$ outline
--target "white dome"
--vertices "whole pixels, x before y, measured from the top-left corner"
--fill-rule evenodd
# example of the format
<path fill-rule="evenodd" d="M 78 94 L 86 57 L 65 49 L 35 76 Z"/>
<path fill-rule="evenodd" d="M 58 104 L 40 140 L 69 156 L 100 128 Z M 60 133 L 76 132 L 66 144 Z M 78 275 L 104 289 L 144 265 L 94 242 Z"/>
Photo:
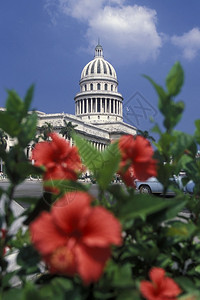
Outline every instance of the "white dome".
<path fill-rule="evenodd" d="M 95 49 L 95 54 L 94 59 L 87 64 L 83 69 L 81 75 L 81 79 L 79 83 L 80 87 L 80 92 L 76 94 L 74 99 L 76 104 L 75 105 L 76 116 L 80 117 L 84 121 L 94 124 L 106 123 L 110 123 L 123 120 L 123 112 L 122 103 L 123 99 L 122 95 L 118 91 L 118 85 L 117 76 L 115 70 L 111 64 L 104 59 L 103 54 L 103 50 L 102 46 L 98 44 Z"/>
<path fill-rule="evenodd" d="M 95 49 L 95 55 L 94 59 L 87 64 L 83 69 L 81 75 L 81 80 L 86 78 L 89 77 L 106 77 L 113 78 L 117 81 L 117 77 L 116 72 L 113 66 L 108 62 L 104 59 L 103 54 L 103 50 L 101 45 L 97 45 Z"/>

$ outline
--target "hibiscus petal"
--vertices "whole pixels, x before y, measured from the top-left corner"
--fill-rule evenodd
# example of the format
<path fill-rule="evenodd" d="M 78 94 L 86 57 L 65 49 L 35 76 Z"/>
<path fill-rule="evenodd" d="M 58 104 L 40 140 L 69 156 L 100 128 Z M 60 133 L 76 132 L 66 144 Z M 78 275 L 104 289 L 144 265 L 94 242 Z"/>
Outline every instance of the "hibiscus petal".
<path fill-rule="evenodd" d="M 158 285 L 160 285 L 160 283 L 164 280 L 165 276 L 165 270 L 161 268 L 155 267 L 151 269 L 149 273 L 149 275 L 150 279 Z"/>
<path fill-rule="evenodd" d="M 76 248 L 75 252 L 76 254 L 77 260 L 77 264 L 78 272 L 84 283 L 87 285 L 92 282 L 97 282 L 100 277 L 101 276 L 106 263 L 110 256 L 110 249 L 108 248 L 88 247 L 79 244 Z"/>
<path fill-rule="evenodd" d="M 174 280 L 168 277 L 167 278 L 166 276 L 165 281 L 163 284 L 164 291 L 163 292 L 163 296 L 167 297 L 168 298 L 174 297 L 178 295 L 182 292 L 178 285 L 176 284 Z"/>
<path fill-rule="evenodd" d="M 140 291 L 145 298 L 149 300 L 156 300 L 160 299 L 158 294 L 157 296 L 155 293 L 155 289 L 151 282 L 147 281 L 142 281 L 140 284 Z"/>
<path fill-rule="evenodd" d="M 94 207 L 87 219 L 87 222 L 83 228 L 82 233 L 83 231 L 83 237 L 82 241 L 89 246 L 95 246 L 106 247 L 112 245 L 110 244 L 121 245 L 122 241 L 121 232 L 121 226 L 118 220 L 108 211 L 102 207 Z"/>
<path fill-rule="evenodd" d="M 35 160 L 35 165 L 38 166 L 45 165 L 45 166 L 50 163 L 51 163 L 52 159 L 51 158 L 53 154 L 51 144 L 48 142 L 41 142 L 37 144 L 33 150 L 32 155 L 32 159 Z"/>
<path fill-rule="evenodd" d="M 144 180 L 144 181 L 153 176 L 155 176 L 157 175 L 156 166 L 156 161 L 152 159 L 150 161 L 143 163 L 137 163 L 133 164 L 135 175 L 136 178 L 140 180 Z"/>
<path fill-rule="evenodd" d="M 80 222 L 84 222 L 86 216 L 88 215 L 92 208 L 90 206 L 91 200 L 92 202 L 92 196 L 85 192 L 74 191 L 76 192 L 71 192 L 67 193 L 60 199 L 56 202 L 52 209 L 52 214 L 54 221 L 60 228 L 66 232 L 66 234 L 71 234 L 75 229 L 76 231 L 80 229 Z"/>
<path fill-rule="evenodd" d="M 31 239 L 36 249 L 43 255 L 49 254 L 53 251 L 58 247 L 63 245 L 67 243 L 67 237 L 58 230 L 53 221 L 52 217 L 49 213 L 45 212 L 42 212 L 40 216 L 35 220 L 31 223 L 29 229 L 30 229 Z"/>

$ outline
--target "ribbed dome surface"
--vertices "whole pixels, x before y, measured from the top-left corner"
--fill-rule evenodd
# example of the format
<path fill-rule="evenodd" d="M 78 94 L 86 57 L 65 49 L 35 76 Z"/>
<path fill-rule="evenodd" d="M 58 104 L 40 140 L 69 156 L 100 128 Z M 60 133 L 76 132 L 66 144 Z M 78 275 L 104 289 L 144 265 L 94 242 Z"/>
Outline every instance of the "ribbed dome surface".
<path fill-rule="evenodd" d="M 117 79 L 116 71 L 115 70 L 111 64 L 105 60 L 104 59 L 103 57 L 96 57 L 86 65 L 83 69 L 81 75 L 81 79 L 85 78 L 86 77 L 99 77 L 97 76 L 111 77 Z"/>

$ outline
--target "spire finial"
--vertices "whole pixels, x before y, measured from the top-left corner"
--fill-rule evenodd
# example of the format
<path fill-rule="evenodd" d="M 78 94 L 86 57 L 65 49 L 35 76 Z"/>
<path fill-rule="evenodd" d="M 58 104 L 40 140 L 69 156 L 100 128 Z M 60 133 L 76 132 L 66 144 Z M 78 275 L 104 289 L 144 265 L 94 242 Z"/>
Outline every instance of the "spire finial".
<path fill-rule="evenodd" d="M 100 38 L 98 38 L 98 44 L 95 48 L 95 58 L 98 57 L 103 57 L 103 49 L 101 45 L 100 44 Z"/>

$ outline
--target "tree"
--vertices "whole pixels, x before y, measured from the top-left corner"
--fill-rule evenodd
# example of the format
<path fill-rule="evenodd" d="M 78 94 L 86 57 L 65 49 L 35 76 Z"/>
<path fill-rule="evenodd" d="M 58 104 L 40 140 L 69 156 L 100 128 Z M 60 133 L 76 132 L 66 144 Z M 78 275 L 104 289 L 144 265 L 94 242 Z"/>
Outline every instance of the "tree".
<path fill-rule="evenodd" d="M 144 137 L 145 138 L 155 142 L 155 138 L 154 137 L 149 135 L 149 132 L 145 130 L 146 131 L 139 130 L 138 128 L 137 133 L 137 134 Z"/>
<path fill-rule="evenodd" d="M 8 137 L 2 129 L 0 129 L 0 147 L 1 147 L 5 150 L 6 150 Z"/>
<path fill-rule="evenodd" d="M 51 123 L 47 122 L 45 122 L 45 123 L 40 129 L 40 135 L 39 137 L 46 141 L 49 140 L 49 135 L 53 130 L 53 125 Z"/>
<path fill-rule="evenodd" d="M 59 133 L 62 134 L 63 137 L 65 137 L 65 139 L 69 139 L 69 141 L 72 136 L 72 132 L 73 134 L 74 130 L 78 125 L 73 125 L 72 122 L 68 122 L 65 120 L 64 119 L 64 124 L 65 124 L 61 129 Z"/>
<path fill-rule="evenodd" d="M 7 143 L 8 137 L 5 132 L 1 129 L 0 130 L 0 151 L 6 152 L 5 151 L 7 147 Z M 0 164 L 0 172 L 4 171 L 3 170 L 3 162 L 1 157 Z"/>

